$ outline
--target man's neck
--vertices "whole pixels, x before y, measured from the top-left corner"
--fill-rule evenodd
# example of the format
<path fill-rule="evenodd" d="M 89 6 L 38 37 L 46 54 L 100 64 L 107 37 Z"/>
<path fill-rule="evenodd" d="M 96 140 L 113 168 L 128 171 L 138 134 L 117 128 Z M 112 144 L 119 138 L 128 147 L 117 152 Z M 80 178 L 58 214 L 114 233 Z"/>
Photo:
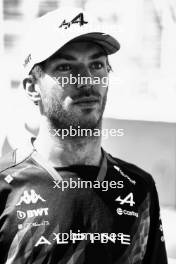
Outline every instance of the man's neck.
<path fill-rule="evenodd" d="M 101 159 L 101 137 L 66 137 L 62 140 L 58 135 L 53 136 L 52 130 L 48 127 L 46 123 L 42 122 L 39 133 L 34 143 L 34 146 L 38 153 L 54 167 L 61 167 L 73 165 L 92 165 L 96 166 L 100 165 Z"/>

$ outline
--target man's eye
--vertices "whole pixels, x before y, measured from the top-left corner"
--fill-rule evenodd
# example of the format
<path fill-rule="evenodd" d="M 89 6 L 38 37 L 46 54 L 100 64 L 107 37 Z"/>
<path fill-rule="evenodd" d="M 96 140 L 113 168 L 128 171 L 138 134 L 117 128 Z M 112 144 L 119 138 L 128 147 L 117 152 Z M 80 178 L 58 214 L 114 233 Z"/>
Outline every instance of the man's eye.
<path fill-rule="evenodd" d="M 57 71 L 67 71 L 71 70 L 71 66 L 68 64 L 60 64 L 62 65 L 58 65 L 56 68 Z"/>
<path fill-rule="evenodd" d="M 94 69 L 102 69 L 104 65 L 103 64 L 102 62 L 95 62 L 91 64 L 91 68 Z"/>

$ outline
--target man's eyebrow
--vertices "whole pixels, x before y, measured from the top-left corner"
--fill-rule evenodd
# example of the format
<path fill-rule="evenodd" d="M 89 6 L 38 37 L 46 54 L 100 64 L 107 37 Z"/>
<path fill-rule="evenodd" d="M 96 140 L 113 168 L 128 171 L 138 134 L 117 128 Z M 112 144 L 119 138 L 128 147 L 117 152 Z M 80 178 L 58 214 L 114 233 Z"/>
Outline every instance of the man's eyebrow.
<path fill-rule="evenodd" d="M 76 60 L 77 58 L 71 55 L 67 54 L 61 54 L 60 52 L 57 56 L 57 59 L 61 59 L 70 60 Z"/>
<path fill-rule="evenodd" d="M 96 53 L 90 56 L 90 59 L 97 59 L 103 56 L 105 56 L 107 55 L 103 52 L 99 52 L 97 53 Z"/>

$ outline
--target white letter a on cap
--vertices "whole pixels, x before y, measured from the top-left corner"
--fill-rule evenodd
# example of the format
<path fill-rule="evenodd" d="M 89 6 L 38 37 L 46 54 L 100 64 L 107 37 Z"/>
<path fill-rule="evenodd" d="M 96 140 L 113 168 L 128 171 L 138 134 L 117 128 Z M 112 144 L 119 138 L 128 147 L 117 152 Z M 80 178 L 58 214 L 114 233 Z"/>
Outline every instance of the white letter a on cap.
<path fill-rule="evenodd" d="M 42 235 L 35 245 L 36 248 L 38 245 L 46 244 L 51 245 L 50 241 L 49 241 L 43 236 Z"/>

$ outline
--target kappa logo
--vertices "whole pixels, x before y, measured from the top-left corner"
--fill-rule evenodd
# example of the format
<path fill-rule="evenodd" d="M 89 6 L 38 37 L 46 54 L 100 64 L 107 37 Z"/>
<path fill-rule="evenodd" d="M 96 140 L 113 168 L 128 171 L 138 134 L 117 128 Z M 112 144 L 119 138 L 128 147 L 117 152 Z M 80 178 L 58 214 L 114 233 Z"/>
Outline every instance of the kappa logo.
<path fill-rule="evenodd" d="M 28 218 L 36 217 L 45 215 L 46 217 L 48 214 L 48 208 L 37 208 L 39 209 L 27 210 L 26 212 L 19 210 L 17 211 L 17 215 L 18 219 L 23 219 L 27 217 Z"/>
<path fill-rule="evenodd" d="M 22 203 L 29 204 L 35 204 L 39 201 L 45 202 L 47 201 L 43 199 L 40 195 L 36 194 L 35 190 L 31 189 L 32 190 L 28 191 L 25 190 L 23 194 L 20 198 L 20 201 L 15 205 L 18 206 L 22 204 Z"/>
<path fill-rule="evenodd" d="M 63 21 L 59 27 L 60 28 L 64 26 L 64 30 L 65 29 L 69 28 L 72 24 L 79 24 L 80 26 L 84 26 L 83 25 L 88 23 L 88 22 L 84 20 L 84 18 L 83 13 L 79 13 L 78 15 L 69 22 L 66 22 L 66 20 Z"/>

